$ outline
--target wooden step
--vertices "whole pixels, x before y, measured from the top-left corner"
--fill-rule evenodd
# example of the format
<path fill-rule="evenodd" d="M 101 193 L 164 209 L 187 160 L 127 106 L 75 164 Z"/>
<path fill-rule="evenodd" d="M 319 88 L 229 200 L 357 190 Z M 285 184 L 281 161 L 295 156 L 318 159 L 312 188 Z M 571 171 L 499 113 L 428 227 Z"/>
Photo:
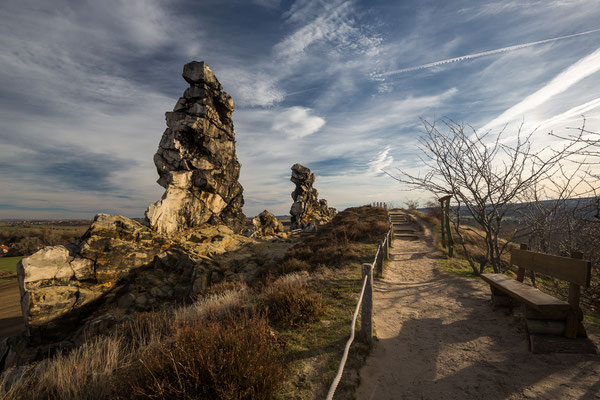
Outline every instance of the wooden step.
<path fill-rule="evenodd" d="M 416 235 L 406 234 L 394 234 L 394 239 L 403 240 L 411 240 L 409 241 L 419 240 L 420 238 L 420 237 Z"/>
<path fill-rule="evenodd" d="M 413 229 L 394 229 L 394 233 L 403 234 L 414 234 L 417 232 Z"/>

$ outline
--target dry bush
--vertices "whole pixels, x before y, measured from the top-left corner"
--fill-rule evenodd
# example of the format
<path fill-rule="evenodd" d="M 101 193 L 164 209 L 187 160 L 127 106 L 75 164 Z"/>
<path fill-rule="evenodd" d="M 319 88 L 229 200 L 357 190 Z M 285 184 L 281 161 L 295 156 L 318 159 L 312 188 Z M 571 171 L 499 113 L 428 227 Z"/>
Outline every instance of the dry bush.
<path fill-rule="evenodd" d="M 260 305 L 266 309 L 266 314 L 272 322 L 289 326 L 298 326 L 304 323 L 315 321 L 324 311 L 324 306 L 321 300 L 321 295 L 309 288 L 306 278 L 297 274 L 290 274 L 280 278 L 264 289 L 259 300 Z"/>
<path fill-rule="evenodd" d="M 172 340 L 161 345 L 149 349 L 143 353 L 138 363 L 123 374 L 122 380 L 123 384 L 115 394 L 115 398 L 126 399 L 270 399 L 275 397 L 284 377 L 284 367 L 279 359 L 272 333 L 266 320 L 260 317 L 247 315 L 236 319 L 215 320 L 179 327 Z"/>

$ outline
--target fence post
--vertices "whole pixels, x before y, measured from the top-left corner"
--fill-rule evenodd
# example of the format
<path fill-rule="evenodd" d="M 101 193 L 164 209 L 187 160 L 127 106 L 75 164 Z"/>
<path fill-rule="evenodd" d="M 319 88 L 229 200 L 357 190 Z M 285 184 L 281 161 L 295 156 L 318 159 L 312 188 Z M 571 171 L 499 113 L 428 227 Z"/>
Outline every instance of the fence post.
<path fill-rule="evenodd" d="M 383 269 L 383 259 L 384 253 L 383 255 L 384 249 L 383 242 L 379 240 L 378 248 L 377 257 L 375 261 L 376 274 L 380 276 L 382 275 Z"/>
<path fill-rule="evenodd" d="M 367 280 L 361 308 L 361 330 L 363 334 L 368 341 L 372 341 L 373 333 L 372 315 L 373 307 L 373 277 L 372 264 L 364 263 L 362 266 L 362 274 L 363 282 L 366 275 Z"/>

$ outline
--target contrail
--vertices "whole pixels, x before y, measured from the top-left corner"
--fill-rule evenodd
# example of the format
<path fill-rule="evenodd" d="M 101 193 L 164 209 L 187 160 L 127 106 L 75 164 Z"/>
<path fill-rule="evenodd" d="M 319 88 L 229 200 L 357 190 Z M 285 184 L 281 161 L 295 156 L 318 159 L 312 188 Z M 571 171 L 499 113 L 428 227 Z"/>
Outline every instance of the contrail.
<path fill-rule="evenodd" d="M 493 50 L 461 56 L 412 67 L 391 71 L 379 74 L 380 77 L 408 72 L 420 70 L 451 63 L 477 58 L 512 51 L 537 45 L 570 38 L 586 35 L 600 31 L 600 29 L 596 29 L 588 31 L 544 40 L 511 46 Z"/>

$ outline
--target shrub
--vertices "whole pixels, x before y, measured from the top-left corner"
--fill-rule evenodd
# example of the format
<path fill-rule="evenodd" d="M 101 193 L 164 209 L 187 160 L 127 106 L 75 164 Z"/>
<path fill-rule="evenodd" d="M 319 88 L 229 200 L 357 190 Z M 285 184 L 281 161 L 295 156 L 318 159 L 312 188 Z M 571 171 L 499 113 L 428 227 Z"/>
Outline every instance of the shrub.
<path fill-rule="evenodd" d="M 279 268 L 279 272 L 285 274 L 302 271 L 308 271 L 312 269 L 311 265 L 304 261 L 293 257 L 289 258 L 282 263 Z"/>
<path fill-rule="evenodd" d="M 324 308 L 320 294 L 309 288 L 305 278 L 297 274 L 291 274 L 283 277 L 274 282 L 265 288 L 261 295 L 260 302 L 261 306 L 265 308 L 267 315 L 272 322 L 290 326 L 298 326 L 304 323 L 314 321 L 324 312 Z"/>
<path fill-rule="evenodd" d="M 284 377 L 284 367 L 279 358 L 273 336 L 266 320 L 262 317 L 246 315 L 236 319 L 215 320 L 179 327 L 172 341 L 149 349 L 143 353 L 139 362 L 124 373 L 122 387 L 117 390 L 115 397 L 123 399 L 269 399 L 274 398 Z"/>

